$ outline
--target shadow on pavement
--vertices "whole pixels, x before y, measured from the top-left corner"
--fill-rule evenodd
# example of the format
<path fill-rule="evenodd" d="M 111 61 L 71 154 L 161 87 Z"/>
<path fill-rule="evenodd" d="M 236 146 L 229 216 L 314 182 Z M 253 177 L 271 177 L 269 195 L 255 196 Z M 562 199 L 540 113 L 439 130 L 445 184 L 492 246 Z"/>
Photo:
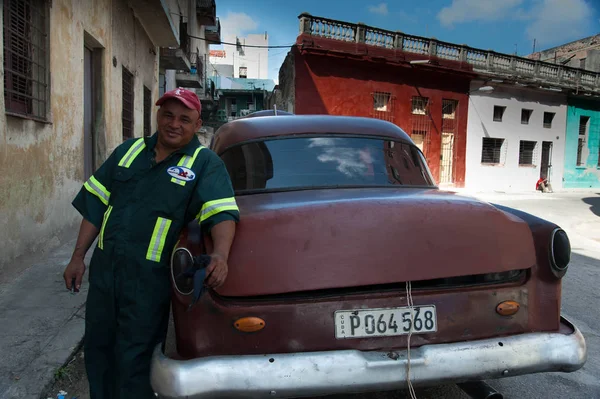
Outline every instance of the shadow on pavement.
<path fill-rule="evenodd" d="M 583 202 L 589 205 L 590 205 L 590 211 L 595 214 L 595 215 L 600 217 L 600 193 L 598 193 L 599 196 L 595 197 L 587 197 L 582 199 Z"/>

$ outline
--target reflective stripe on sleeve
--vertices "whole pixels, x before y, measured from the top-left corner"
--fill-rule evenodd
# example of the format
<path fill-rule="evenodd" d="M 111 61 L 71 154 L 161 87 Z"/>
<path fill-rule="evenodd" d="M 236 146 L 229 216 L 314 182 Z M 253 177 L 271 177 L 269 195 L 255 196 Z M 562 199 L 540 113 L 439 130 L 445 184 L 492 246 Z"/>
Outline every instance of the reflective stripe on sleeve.
<path fill-rule="evenodd" d="M 204 204 L 196 218 L 200 222 L 202 222 L 214 215 L 224 211 L 239 211 L 237 204 L 234 197 L 230 197 L 217 200 L 209 201 Z"/>
<path fill-rule="evenodd" d="M 196 149 L 192 157 L 185 155 L 183 156 L 178 163 L 178 166 L 182 166 L 187 168 L 190 169 L 194 163 L 200 151 L 205 147 L 201 146 L 200 147 Z M 185 186 L 186 182 L 175 178 L 173 177 L 170 182 L 178 184 L 182 186 Z"/>
<path fill-rule="evenodd" d="M 122 166 L 128 169 L 134 160 L 145 147 L 145 143 L 144 138 L 138 138 L 134 143 L 129 149 L 126 154 L 122 157 L 117 166 Z"/>
<path fill-rule="evenodd" d="M 99 236 L 98 247 L 103 250 L 104 236 L 105 228 L 111 212 L 113 208 L 112 204 L 111 206 L 109 206 L 104 214 L 103 221 L 100 232 Z"/>
<path fill-rule="evenodd" d="M 92 194 L 96 196 L 101 200 L 104 205 L 108 205 L 109 200 L 110 196 L 110 192 L 92 175 L 84 184 L 84 187 Z"/>
<path fill-rule="evenodd" d="M 160 262 L 161 256 L 165 243 L 166 238 L 172 221 L 161 217 L 159 217 L 156 222 L 154 229 L 147 252 L 146 259 L 156 262 Z"/>

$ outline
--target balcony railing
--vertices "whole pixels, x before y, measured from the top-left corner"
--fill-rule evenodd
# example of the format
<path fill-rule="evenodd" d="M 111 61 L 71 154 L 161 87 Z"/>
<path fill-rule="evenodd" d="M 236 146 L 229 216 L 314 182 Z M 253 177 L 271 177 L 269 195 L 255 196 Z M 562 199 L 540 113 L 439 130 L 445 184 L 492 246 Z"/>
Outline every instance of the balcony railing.
<path fill-rule="evenodd" d="M 356 24 L 325 18 L 312 16 L 308 14 L 300 14 L 300 33 L 315 36 L 342 41 L 360 43 L 390 49 L 400 50 L 408 53 L 419 54 L 433 58 L 456 61 L 470 64 L 474 71 L 484 74 L 512 77 L 533 80 L 571 88 L 584 89 L 600 93 L 600 73 L 526 58 L 522 57 L 473 48 L 465 45 L 458 45 L 433 39 L 380 29 L 361 24 Z"/>
<path fill-rule="evenodd" d="M 216 5 L 215 0 L 196 0 L 196 10 L 198 17 L 198 23 L 205 25 L 214 25 L 216 18 Z"/>
<path fill-rule="evenodd" d="M 170 48 L 160 47 L 160 66 L 165 69 L 185 70 L 189 72 L 190 68 L 189 54 L 185 50 L 181 48 Z"/>
<path fill-rule="evenodd" d="M 220 44 L 221 42 L 221 27 L 220 22 L 218 16 L 216 19 L 216 24 L 212 26 L 206 26 L 205 29 L 205 37 L 208 43 L 213 44 Z"/>
<path fill-rule="evenodd" d="M 188 54 L 191 66 L 189 70 L 181 70 L 177 71 L 175 76 L 177 85 L 182 87 L 193 88 L 202 88 L 204 72 L 202 57 L 200 56 L 198 52 Z"/>

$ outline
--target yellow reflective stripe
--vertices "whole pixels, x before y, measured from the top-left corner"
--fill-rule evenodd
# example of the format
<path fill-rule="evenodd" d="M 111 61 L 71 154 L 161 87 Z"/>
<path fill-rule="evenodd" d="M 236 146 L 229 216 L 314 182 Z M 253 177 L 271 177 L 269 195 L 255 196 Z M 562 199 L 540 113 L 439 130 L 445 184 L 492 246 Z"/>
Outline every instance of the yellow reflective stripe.
<path fill-rule="evenodd" d="M 170 182 L 178 184 L 184 187 L 186 182 L 175 178 L 172 178 Z"/>
<path fill-rule="evenodd" d="M 126 154 L 122 157 L 117 166 L 122 166 L 128 169 L 134 160 L 145 147 L 145 143 L 144 138 L 138 138 L 134 143 L 129 149 Z"/>
<path fill-rule="evenodd" d="M 104 205 L 108 205 L 109 200 L 110 196 L 110 193 L 93 175 L 84 183 L 84 187 L 91 193 L 97 196 L 101 200 Z"/>
<path fill-rule="evenodd" d="M 160 262 L 161 256 L 164 246 L 167 235 L 172 221 L 161 217 L 159 217 L 156 222 L 154 229 L 147 252 L 146 259 L 157 262 Z"/>
<path fill-rule="evenodd" d="M 196 149 L 192 157 L 186 155 L 182 156 L 177 165 L 178 166 L 187 167 L 185 168 L 191 169 L 200 151 L 205 147 L 201 146 L 200 147 Z M 172 183 L 174 183 L 178 184 L 182 186 L 185 186 L 186 181 L 180 180 L 173 177 L 171 180 Z"/>
<path fill-rule="evenodd" d="M 191 167 L 195 161 L 199 153 L 204 147 L 202 145 L 195 150 L 194 155 L 190 158 L 191 157 L 186 157 L 187 159 L 187 163 L 184 165 L 183 166 L 190 168 L 192 168 Z"/>
<path fill-rule="evenodd" d="M 202 207 L 199 213 L 196 218 L 201 222 L 209 218 L 214 215 L 224 211 L 239 211 L 237 204 L 234 197 L 230 197 L 206 202 Z"/>
<path fill-rule="evenodd" d="M 105 249 L 103 248 L 104 236 L 105 228 L 111 212 L 113 208 L 112 204 L 111 206 L 109 206 L 104 214 L 103 221 L 100 232 L 99 237 L 98 247 L 101 249 Z"/>

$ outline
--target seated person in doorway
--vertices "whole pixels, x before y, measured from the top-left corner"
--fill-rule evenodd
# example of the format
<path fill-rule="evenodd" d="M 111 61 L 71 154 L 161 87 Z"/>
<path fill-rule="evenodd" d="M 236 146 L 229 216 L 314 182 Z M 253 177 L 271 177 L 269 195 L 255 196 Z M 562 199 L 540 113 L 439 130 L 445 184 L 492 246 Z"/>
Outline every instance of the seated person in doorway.
<path fill-rule="evenodd" d="M 537 181 L 536 186 L 536 190 L 542 191 L 542 193 L 551 193 L 553 192 L 552 187 L 546 176 L 543 176 Z"/>

